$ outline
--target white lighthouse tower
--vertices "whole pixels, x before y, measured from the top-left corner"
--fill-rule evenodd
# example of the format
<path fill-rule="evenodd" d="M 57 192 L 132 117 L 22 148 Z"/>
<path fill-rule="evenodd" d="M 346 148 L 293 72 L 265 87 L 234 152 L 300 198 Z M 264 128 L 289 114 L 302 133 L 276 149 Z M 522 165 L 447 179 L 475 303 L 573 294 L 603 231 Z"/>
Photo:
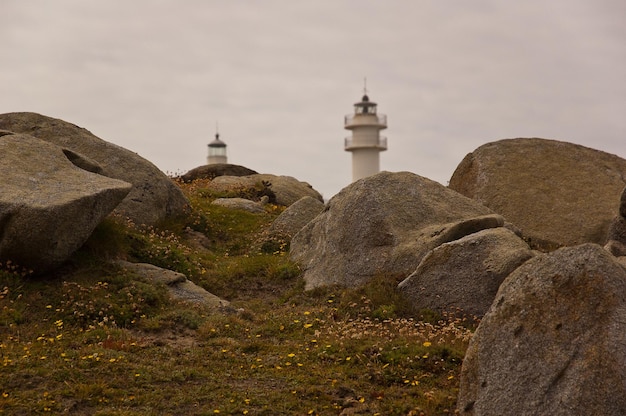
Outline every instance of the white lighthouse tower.
<path fill-rule="evenodd" d="M 377 114 L 377 104 L 370 101 L 365 90 L 361 101 L 354 104 L 354 115 L 345 115 L 345 129 L 352 131 L 352 136 L 345 139 L 345 150 L 352 153 L 352 170 L 353 182 L 365 177 L 378 173 L 380 169 L 379 156 L 379 152 L 387 150 L 387 138 L 380 136 L 380 130 L 387 128 L 387 123 L 386 116 L 381 114 Z"/>
<path fill-rule="evenodd" d="M 208 149 L 207 164 L 227 164 L 226 144 L 219 139 L 219 133 L 216 133 L 214 140 L 208 144 Z"/>

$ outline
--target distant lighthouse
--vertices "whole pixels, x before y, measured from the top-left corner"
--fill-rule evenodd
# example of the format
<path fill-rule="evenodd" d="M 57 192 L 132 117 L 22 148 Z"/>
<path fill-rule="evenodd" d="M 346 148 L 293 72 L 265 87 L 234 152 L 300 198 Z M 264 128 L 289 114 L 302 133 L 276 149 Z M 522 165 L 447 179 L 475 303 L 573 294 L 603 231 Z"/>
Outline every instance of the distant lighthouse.
<path fill-rule="evenodd" d="M 352 177 L 353 182 L 365 177 L 373 175 L 379 172 L 380 168 L 379 157 L 379 152 L 387 150 L 387 138 L 380 136 L 380 130 L 387 128 L 387 123 L 386 116 L 382 114 L 377 114 L 377 104 L 369 100 L 366 89 L 361 101 L 354 104 L 354 114 L 345 116 L 344 124 L 344 128 L 352 131 L 352 136 L 345 139 L 345 150 L 352 153 Z"/>
<path fill-rule="evenodd" d="M 216 132 L 214 140 L 208 144 L 208 149 L 207 164 L 226 164 L 227 162 L 226 145 L 223 141 L 219 139 L 219 134 L 220 133 Z"/>

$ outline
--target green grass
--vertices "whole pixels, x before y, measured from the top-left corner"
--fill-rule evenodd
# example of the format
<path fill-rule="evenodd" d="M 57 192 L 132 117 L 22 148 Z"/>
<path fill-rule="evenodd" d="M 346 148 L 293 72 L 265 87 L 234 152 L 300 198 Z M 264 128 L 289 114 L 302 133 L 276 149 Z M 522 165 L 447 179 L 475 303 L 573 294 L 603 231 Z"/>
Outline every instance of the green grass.
<path fill-rule="evenodd" d="M 244 415 L 336 415 L 340 414 L 431 415 L 454 413 L 461 362 L 472 332 L 453 320 L 421 319 L 395 289 L 399 276 L 378 276 L 368 285 L 355 291 L 333 286 L 305 292 L 299 268 L 289 261 L 283 247 L 271 252 L 263 249 L 263 233 L 283 208 L 269 205 L 265 214 L 254 214 L 212 206 L 205 181 L 181 186 L 191 200 L 193 209 L 189 216 L 144 230 L 119 220 L 107 219 L 65 267 L 46 276 L 31 277 L 13 265 L 3 265 L 0 274 L 0 414 L 15 415 L 52 414 L 95 415 Z M 110 264 L 107 260 L 119 257 L 148 262 L 185 273 L 191 280 L 231 302 L 231 308 L 223 312 L 170 300 L 165 286 L 156 285 Z M 210 246 L 200 250 L 184 237 L 187 228 L 206 234 Z"/>

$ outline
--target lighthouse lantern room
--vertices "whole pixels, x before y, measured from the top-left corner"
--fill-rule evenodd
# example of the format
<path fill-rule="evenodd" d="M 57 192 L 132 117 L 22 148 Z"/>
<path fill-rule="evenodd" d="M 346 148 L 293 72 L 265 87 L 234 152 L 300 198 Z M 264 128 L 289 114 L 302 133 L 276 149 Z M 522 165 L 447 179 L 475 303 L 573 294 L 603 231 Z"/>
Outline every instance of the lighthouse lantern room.
<path fill-rule="evenodd" d="M 208 144 L 208 149 L 207 164 L 226 164 L 227 162 L 226 145 L 223 141 L 219 139 L 219 133 L 216 133 L 214 140 Z"/>
<path fill-rule="evenodd" d="M 354 104 L 354 114 L 345 116 L 344 124 L 344 128 L 352 131 L 352 136 L 345 139 L 345 151 L 352 152 L 352 173 L 353 181 L 378 173 L 380 169 L 379 156 L 379 152 L 387 150 L 387 138 L 380 136 L 380 130 L 387 129 L 387 120 L 385 115 L 377 114 L 377 103 L 370 101 L 365 91 L 361 101 Z"/>

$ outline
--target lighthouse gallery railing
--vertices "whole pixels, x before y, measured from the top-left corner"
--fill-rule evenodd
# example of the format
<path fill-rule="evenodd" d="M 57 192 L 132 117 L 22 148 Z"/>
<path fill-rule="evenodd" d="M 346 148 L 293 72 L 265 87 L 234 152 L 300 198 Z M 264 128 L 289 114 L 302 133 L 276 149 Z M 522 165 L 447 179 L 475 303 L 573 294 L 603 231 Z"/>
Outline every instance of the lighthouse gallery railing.
<path fill-rule="evenodd" d="M 376 124 L 380 125 L 387 126 L 387 119 L 386 115 L 371 114 L 365 116 L 361 114 L 356 115 L 346 115 L 344 119 L 344 125 L 346 126 L 356 124 Z"/>

